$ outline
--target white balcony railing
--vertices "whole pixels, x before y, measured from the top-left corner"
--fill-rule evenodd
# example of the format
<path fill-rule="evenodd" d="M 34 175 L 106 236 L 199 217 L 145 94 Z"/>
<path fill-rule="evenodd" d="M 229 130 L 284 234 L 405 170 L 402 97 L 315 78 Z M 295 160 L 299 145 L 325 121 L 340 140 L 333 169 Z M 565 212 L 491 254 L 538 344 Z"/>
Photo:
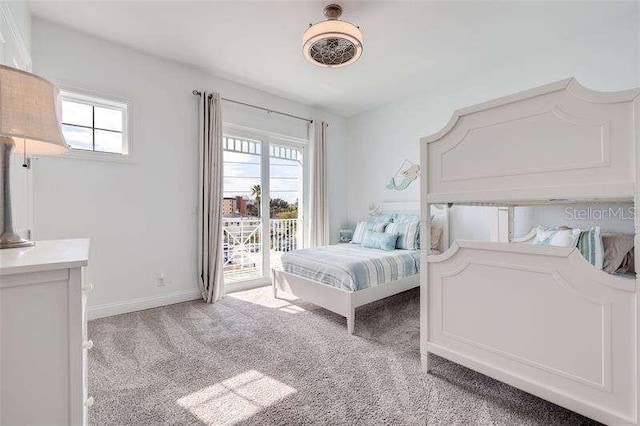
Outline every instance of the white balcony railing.
<path fill-rule="evenodd" d="M 253 218 L 223 218 L 223 242 L 224 274 L 225 282 L 227 283 L 259 278 L 263 276 L 262 225 L 262 220 Z M 302 220 L 297 219 L 270 219 L 269 230 L 270 266 L 277 268 L 281 267 L 280 257 L 283 253 L 300 248 L 302 244 Z"/>

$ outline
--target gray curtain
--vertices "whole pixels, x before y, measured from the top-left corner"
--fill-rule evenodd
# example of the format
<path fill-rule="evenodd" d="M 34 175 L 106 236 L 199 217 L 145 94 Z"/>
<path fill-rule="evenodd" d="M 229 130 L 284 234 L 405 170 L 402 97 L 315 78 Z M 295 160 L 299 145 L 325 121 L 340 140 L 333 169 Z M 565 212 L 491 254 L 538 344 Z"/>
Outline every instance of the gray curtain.
<path fill-rule="evenodd" d="M 311 175 L 310 220 L 310 247 L 328 245 L 330 240 L 329 234 L 328 192 L 327 187 L 326 164 L 326 135 L 327 123 L 323 121 L 319 123 L 315 121 L 309 125 L 309 133 L 311 145 Z"/>
<path fill-rule="evenodd" d="M 213 303 L 224 297 L 222 250 L 222 210 L 223 158 L 221 104 L 221 98 L 219 94 L 203 92 L 200 99 L 199 114 L 199 187 L 198 232 L 198 271 L 199 285 L 202 297 L 207 303 Z"/>

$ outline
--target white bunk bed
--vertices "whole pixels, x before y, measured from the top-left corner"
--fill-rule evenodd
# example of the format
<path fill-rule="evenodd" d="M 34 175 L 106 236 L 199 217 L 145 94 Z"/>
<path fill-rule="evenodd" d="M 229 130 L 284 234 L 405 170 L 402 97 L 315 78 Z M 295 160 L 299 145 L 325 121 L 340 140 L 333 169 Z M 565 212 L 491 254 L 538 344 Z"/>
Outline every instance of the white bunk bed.
<path fill-rule="evenodd" d="M 436 354 L 606 424 L 639 425 L 639 297 L 637 279 L 609 275 L 591 266 L 576 249 L 527 245 L 530 236 L 509 242 L 455 241 L 447 252 L 433 257 L 422 252 L 421 287 L 421 350 L 423 369 L 429 371 L 429 353 Z M 422 236 L 428 242 L 430 205 L 447 203 L 505 206 L 512 217 L 512 206 L 574 201 L 635 201 L 638 211 L 640 174 L 640 89 L 613 93 L 593 92 L 568 79 L 457 111 L 443 130 L 421 140 L 421 176 Z M 635 219 L 635 247 L 640 247 L 640 218 Z M 636 255 L 636 272 L 640 263 Z"/>
<path fill-rule="evenodd" d="M 357 291 L 348 291 L 277 269 L 272 269 L 272 284 L 274 297 L 278 298 L 278 291 L 283 291 L 343 316 L 347 318 L 347 330 L 349 334 L 353 334 L 355 326 L 355 309 L 368 304 L 419 286 L 421 276 L 417 274 L 381 285 L 367 288 Z M 449 248 L 448 210 L 434 206 L 432 210 L 434 216 L 435 224 L 443 228 L 439 251 L 443 252 Z M 420 211 L 420 204 L 416 202 L 412 203 L 391 202 L 379 204 L 379 213 L 413 213 L 417 215 Z"/>

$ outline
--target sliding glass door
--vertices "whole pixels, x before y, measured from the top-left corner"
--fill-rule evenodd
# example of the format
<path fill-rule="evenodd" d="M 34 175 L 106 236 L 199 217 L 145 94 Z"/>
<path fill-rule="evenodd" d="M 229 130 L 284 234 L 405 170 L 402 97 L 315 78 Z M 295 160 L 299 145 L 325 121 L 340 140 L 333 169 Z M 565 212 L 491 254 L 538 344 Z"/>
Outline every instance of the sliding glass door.
<path fill-rule="evenodd" d="M 305 185 L 307 180 L 306 153 L 306 144 L 302 141 L 289 140 L 285 138 L 238 130 L 228 130 L 224 135 L 223 233 L 224 273 L 225 285 L 229 286 L 269 280 L 271 267 L 279 268 L 281 255 L 288 251 L 304 247 L 305 243 L 307 207 Z"/>

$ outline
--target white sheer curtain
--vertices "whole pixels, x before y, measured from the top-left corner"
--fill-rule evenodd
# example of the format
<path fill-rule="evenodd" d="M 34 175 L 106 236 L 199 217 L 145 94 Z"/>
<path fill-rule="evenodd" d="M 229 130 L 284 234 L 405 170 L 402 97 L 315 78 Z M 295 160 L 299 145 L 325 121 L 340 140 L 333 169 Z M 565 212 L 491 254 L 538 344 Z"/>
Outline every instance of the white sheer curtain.
<path fill-rule="evenodd" d="M 221 104 L 220 94 L 203 92 L 200 99 L 199 114 L 199 187 L 198 234 L 198 271 L 199 285 L 202 297 L 207 303 L 213 303 L 220 299 L 224 296 L 222 250 L 222 232 L 223 156 Z"/>
<path fill-rule="evenodd" d="M 328 201 L 326 166 L 326 135 L 327 123 L 323 121 L 319 123 L 315 121 L 309 125 L 309 133 L 311 145 L 311 175 L 310 220 L 310 247 L 322 246 L 329 244 L 329 224 Z"/>

